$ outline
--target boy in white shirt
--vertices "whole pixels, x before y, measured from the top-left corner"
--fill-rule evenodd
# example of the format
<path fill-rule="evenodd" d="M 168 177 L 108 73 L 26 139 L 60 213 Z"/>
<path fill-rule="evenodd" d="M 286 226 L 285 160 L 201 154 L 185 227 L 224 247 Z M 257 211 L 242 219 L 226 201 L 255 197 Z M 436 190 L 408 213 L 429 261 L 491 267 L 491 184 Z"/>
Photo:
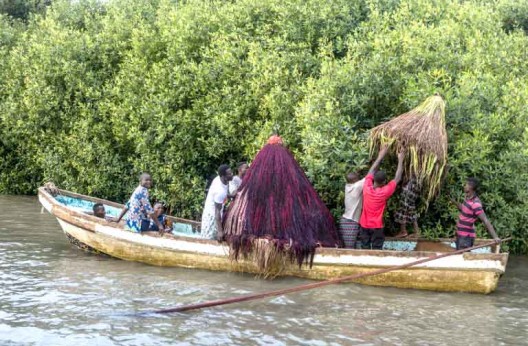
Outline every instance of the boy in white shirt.
<path fill-rule="evenodd" d="M 341 218 L 338 231 L 346 248 L 355 248 L 359 230 L 359 221 L 362 209 L 364 178 L 360 180 L 358 173 L 354 172 L 355 173 L 349 173 L 346 178 L 347 182 L 345 186 L 345 212 Z"/>

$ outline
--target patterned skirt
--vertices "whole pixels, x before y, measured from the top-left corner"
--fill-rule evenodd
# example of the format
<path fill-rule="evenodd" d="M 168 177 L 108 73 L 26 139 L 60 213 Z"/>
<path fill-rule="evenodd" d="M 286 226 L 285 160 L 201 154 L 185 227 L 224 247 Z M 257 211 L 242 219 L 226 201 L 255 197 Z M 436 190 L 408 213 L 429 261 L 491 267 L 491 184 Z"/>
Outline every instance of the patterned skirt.
<path fill-rule="evenodd" d="M 216 239 L 217 233 L 216 227 L 216 223 L 214 211 L 209 211 L 205 210 L 202 215 L 201 226 L 201 235 L 203 238 L 210 239 Z"/>
<path fill-rule="evenodd" d="M 417 200 L 419 196 L 419 188 L 415 181 L 411 180 L 403 187 L 402 192 L 400 198 L 400 207 L 395 214 L 395 221 L 400 224 L 412 223 L 417 220 L 418 214 L 416 208 Z"/>
<path fill-rule="evenodd" d="M 409 204 L 403 203 L 402 203 L 401 207 L 397 211 L 394 216 L 395 217 L 395 221 L 400 224 L 408 224 L 412 223 L 417 220 L 418 216 L 415 205 L 410 203 Z"/>
<path fill-rule="evenodd" d="M 356 248 L 356 244 L 359 231 L 359 223 L 355 221 L 342 217 L 340 220 L 339 229 L 339 233 L 343 241 L 346 248 Z"/>

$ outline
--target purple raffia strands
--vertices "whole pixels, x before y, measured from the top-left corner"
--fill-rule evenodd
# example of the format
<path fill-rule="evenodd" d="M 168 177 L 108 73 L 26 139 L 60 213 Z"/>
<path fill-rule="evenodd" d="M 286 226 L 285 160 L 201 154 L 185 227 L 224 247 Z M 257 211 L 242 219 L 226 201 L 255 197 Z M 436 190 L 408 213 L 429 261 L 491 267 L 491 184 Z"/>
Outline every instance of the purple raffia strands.
<path fill-rule="evenodd" d="M 291 262 L 297 262 L 300 266 L 304 262 L 311 264 L 317 246 L 334 247 L 339 244 L 339 240 L 332 215 L 322 201 L 290 151 L 281 144 L 267 144 L 259 152 L 245 176 L 234 201 L 230 206 L 224 218 L 224 226 L 225 238 L 231 248 L 234 259 L 238 259 L 240 254 L 246 257 L 253 251 L 267 251 L 266 259 L 278 253 L 287 254 Z"/>

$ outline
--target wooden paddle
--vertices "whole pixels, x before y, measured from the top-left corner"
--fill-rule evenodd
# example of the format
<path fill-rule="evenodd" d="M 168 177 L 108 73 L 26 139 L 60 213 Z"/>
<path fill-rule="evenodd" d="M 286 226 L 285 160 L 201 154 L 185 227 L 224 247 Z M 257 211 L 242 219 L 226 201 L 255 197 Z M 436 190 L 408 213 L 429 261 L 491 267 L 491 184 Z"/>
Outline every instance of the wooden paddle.
<path fill-rule="evenodd" d="M 476 246 L 426 258 L 405 264 L 377 270 L 365 273 L 357 274 L 334 279 L 301 285 L 289 288 L 259 293 L 250 294 L 226 299 L 221 299 L 186 305 L 179 306 L 172 308 L 162 309 L 146 312 L 144 313 L 156 313 L 161 314 L 187 311 L 216 306 L 253 300 L 269 297 L 277 296 L 295 292 L 317 288 L 329 285 L 336 284 L 369 276 L 378 275 L 397 270 L 411 267 L 416 265 L 459 254 L 511 240 L 511 237 L 502 240 L 490 242 Z"/>

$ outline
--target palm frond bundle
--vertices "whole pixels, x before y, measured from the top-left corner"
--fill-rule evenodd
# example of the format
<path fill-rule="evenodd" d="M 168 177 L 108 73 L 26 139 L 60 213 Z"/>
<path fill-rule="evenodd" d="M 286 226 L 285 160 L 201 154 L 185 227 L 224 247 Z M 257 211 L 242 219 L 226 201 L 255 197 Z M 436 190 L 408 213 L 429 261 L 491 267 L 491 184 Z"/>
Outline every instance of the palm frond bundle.
<path fill-rule="evenodd" d="M 446 170 L 447 160 L 447 148 L 448 142 L 445 124 L 445 103 L 441 96 L 435 95 L 426 99 L 422 104 L 408 112 L 401 115 L 372 129 L 369 136 L 371 157 L 383 145 L 388 145 L 395 154 L 403 150 L 405 154 L 405 173 L 407 177 L 414 175 L 423 187 L 422 195 L 427 202 L 434 198 L 439 191 L 443 176 Z"/>

